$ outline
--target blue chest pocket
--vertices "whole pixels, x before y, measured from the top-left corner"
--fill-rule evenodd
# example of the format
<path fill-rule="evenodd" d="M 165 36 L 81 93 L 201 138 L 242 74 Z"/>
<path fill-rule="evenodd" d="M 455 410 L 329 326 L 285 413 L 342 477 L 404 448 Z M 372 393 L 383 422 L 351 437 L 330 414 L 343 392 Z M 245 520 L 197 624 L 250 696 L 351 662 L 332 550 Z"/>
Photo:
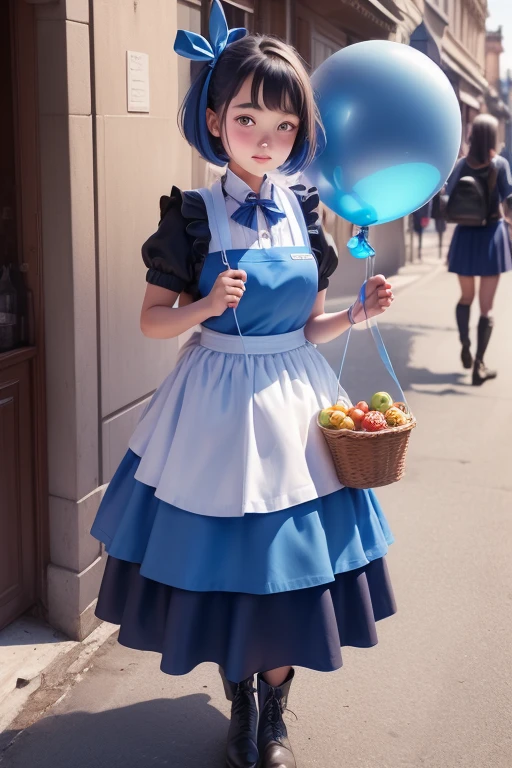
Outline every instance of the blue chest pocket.
<path fill-rule="evenodd" d="M 318 268 L 316 260 L 310 250 L 304 247 L 281 247 L 268 249 L 231 250 L 226 253 L 230 268 L 246 270 L 247 276 L 246 291 L 238 307 L 237 315 L 242 333 L 246 335 L 268 335 L 291 332 L 304 326 L 309 317 L 318 292 Z M 226 269 L 219 251 L 206 256 L 199 283 L 199 291 L 203 297 L 209 294 L 219 274 Z M 232 310 L 227 310 L 219 317 L 211 318 L 204 322 L 204 326 L 220 333 L 237 334 L 237 328 Z"/>

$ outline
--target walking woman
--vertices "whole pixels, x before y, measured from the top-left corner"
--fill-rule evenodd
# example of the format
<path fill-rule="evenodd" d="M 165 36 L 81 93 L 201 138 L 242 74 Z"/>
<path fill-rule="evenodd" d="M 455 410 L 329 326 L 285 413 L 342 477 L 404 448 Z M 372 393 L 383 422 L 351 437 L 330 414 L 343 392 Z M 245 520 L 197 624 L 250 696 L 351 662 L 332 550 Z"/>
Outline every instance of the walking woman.
<path fill-rule="evenodd" d="M 512 199 L 512 178 L 508 160 L 496 154 L 498 121 L 490 115 L 479 115 L 473 123 L 469 154 L 458 161 L 447 185 L 447 192 L 452 203 L 452 196 L 460 194 L 460 202 L 470 208 L 479 191 L 484 196 L 487 209 L 483 226 L 456 226 L 448 255 L 449 271 L 458 275 L 461 289 L 461 296 L 456 308 L 456 316 L 462 349 L 461 358 L 464 368 L 473 368 L 472 385 L 480 385 L 487 380 L 495 378 L 498 372 L 487 369 L 484 363 L 484 356 L 491 337 L 494 323 L 492 316 L 493 303 L 501 273 L 512 270 L 512 261 L 510 241 L 507 225 L 503 218 L 501 207 L 502 203 L 508 213 Z M 480 317 L 478 325 L 477 346 L 474 361 L 471 353 L 469 330 L 470 310 L 475 294 L 475 277 L 480 277 L 479 291 Z M 472 188 L 466 177 L 474 179 Z M 465 202 L 464 195 L 468 195 Z"/>

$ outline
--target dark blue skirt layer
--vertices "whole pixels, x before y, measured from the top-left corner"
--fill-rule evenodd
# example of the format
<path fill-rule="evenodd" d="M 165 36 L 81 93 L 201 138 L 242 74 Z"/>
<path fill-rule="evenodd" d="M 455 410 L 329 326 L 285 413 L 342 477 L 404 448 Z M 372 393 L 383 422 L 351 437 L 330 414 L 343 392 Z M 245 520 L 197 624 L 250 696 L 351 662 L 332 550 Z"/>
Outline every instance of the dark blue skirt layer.
<path fill-rule="evenodd" d="M 506 222 L 502 220 L 495 224 L 485 227 L 475 227 L 457 226 L 454 232 L 449 251 L 448 259 L 450 272 L 465 276 L 490 276 L 500 274 L 512 269 L 512 260 L 510 240 Z"/>
<path fill-rule="evenodd" d="M 196 592 L 183 590 L 150 580 L 140 574 L 140 565 L 109 556 L 95 613 L 100 619 L 120 625 L 119 643 L 131 648 L 161 653 L 161 671 L 173 675 L 186 674 L 202 662 L 215 662 L 221 666 L 229 680 L 237 682 L 259 672 L 288 665 L 301 666 L 320 671 L 333 671 L 342 665 L 340 646 L 370 647 L 378 643 L 375 622 L 395 613 L 396 608 L 385 559 L 375 560 L 358 569 L 336 575 L 334 582 L 304 589 L 265 595 L 221 592 Z"/>

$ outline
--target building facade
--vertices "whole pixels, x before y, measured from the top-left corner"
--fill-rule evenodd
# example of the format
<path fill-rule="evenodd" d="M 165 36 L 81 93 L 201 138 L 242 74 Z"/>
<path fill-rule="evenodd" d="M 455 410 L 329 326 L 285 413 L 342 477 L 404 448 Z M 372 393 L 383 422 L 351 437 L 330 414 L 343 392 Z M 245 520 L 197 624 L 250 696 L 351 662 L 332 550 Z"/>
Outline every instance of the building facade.
<path fill-rule="evenodd" d="M 84 638 L 95 626 L 94 608 L 106 555 L 88 533 L 105 488 L 126 449 L 128 439 L 148 399 L 173 366 L 181 340 L 157 341 L 144 338 L 139 329 L 139 312 L 145 288 L 145 273 L 139 246 L 157 226 L 159 198 L 174 184 L 184 189 L 201 186 L 210 178 L 211 170 L 181 138 L 175 116 L 191 79 L 191 64 L 173 54 L 172 44 L 177 28 L 206 32 L 208 0 L 9 0 L 0 5 L 0 56 L 9 75 L 0 83 L 0 266 L 10 265 L 11 280 L 0 283 L 0 301 L 15 307 L 0 309 L 0 321 L 16 316 L 18 337 L 12 349 L 0 350 L 0 485 L 2 496 L 0 507 L 0 627 L 28 609 L 34 609 L 74 639 Z M 484 89 L 482 40 L 467 19 L 481 19 L 485 3 L 454 1 L 456 32 L 450 32 L 451 5 L 404 0 L 224 0 L 228 24 L 276 34 L 294 44 L 313 69 L 338 48 L 366 39 L 389 39 L 407 43 L 428 14 L 434 42 L 444 24 L 443 65 L 449 69 L 464 108 L 476 110 Z M 340 265 L 328 297 L 334 306 L 363 280 L 361 263 L 349 257 L 344 246 L 351 233 L 351 225 L 326 211 L 327 224 L 340 246 Z M 393 274 L 405 260 L 404 221 L 379 226 L 373 235 L 381 270 Z M 468 17 L 462 6 L 472 6 Z"/>
<path fill-rule="evenodd" d="M 480 111 L 485 108 L 485 98 L 488 88 L 485 76 L 485 24 L 487 16 L 487 0 L 451 0 L 449 12 L 449 22 L 443 42 L 443 63 L 446 71 L 455 87 L 461 106 L 463 129 L 463 141 L 462 152 L 466 151 L 472 121 Z"/>
<path fill-rule="evenodd" d="M 485 56 L 486 66 L 486 77 L 488 84 L 488 89 L 486 95 L 486 111 L 498 119 L 498 146 L 499 150 L 509 145 L 507 141 L 510 131 L 511 112 L 508 102 L 508 87 L 507 78 L 503 82 L 500 76 L 500 56 L 504 52 L 502 27 L 494 31 L 487 31 L 486 36 Z"/>

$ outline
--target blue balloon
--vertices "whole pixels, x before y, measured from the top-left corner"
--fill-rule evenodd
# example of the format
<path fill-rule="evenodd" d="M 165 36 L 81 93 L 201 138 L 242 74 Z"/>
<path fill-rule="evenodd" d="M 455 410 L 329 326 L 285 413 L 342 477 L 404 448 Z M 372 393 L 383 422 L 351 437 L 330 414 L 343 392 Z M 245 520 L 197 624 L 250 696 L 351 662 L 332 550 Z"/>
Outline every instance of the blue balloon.
<path fill-rule="evenodd" d="M 357 225 L 366 226 L 388 222 L 409 214 L 423 205 L 444 185 L 457 159 L 461 141 L 461 117 L 459 105 L 452 85 L 439 67 L 425 55 L 407 45 L 386 41 L 368 41 L 352 45 L 333 54 L 313 74 L 312 81 L 327 137 L 326 149 L 306 171 L 308 182 L 318 187 L 320 199 L 337 214 Z"/>

